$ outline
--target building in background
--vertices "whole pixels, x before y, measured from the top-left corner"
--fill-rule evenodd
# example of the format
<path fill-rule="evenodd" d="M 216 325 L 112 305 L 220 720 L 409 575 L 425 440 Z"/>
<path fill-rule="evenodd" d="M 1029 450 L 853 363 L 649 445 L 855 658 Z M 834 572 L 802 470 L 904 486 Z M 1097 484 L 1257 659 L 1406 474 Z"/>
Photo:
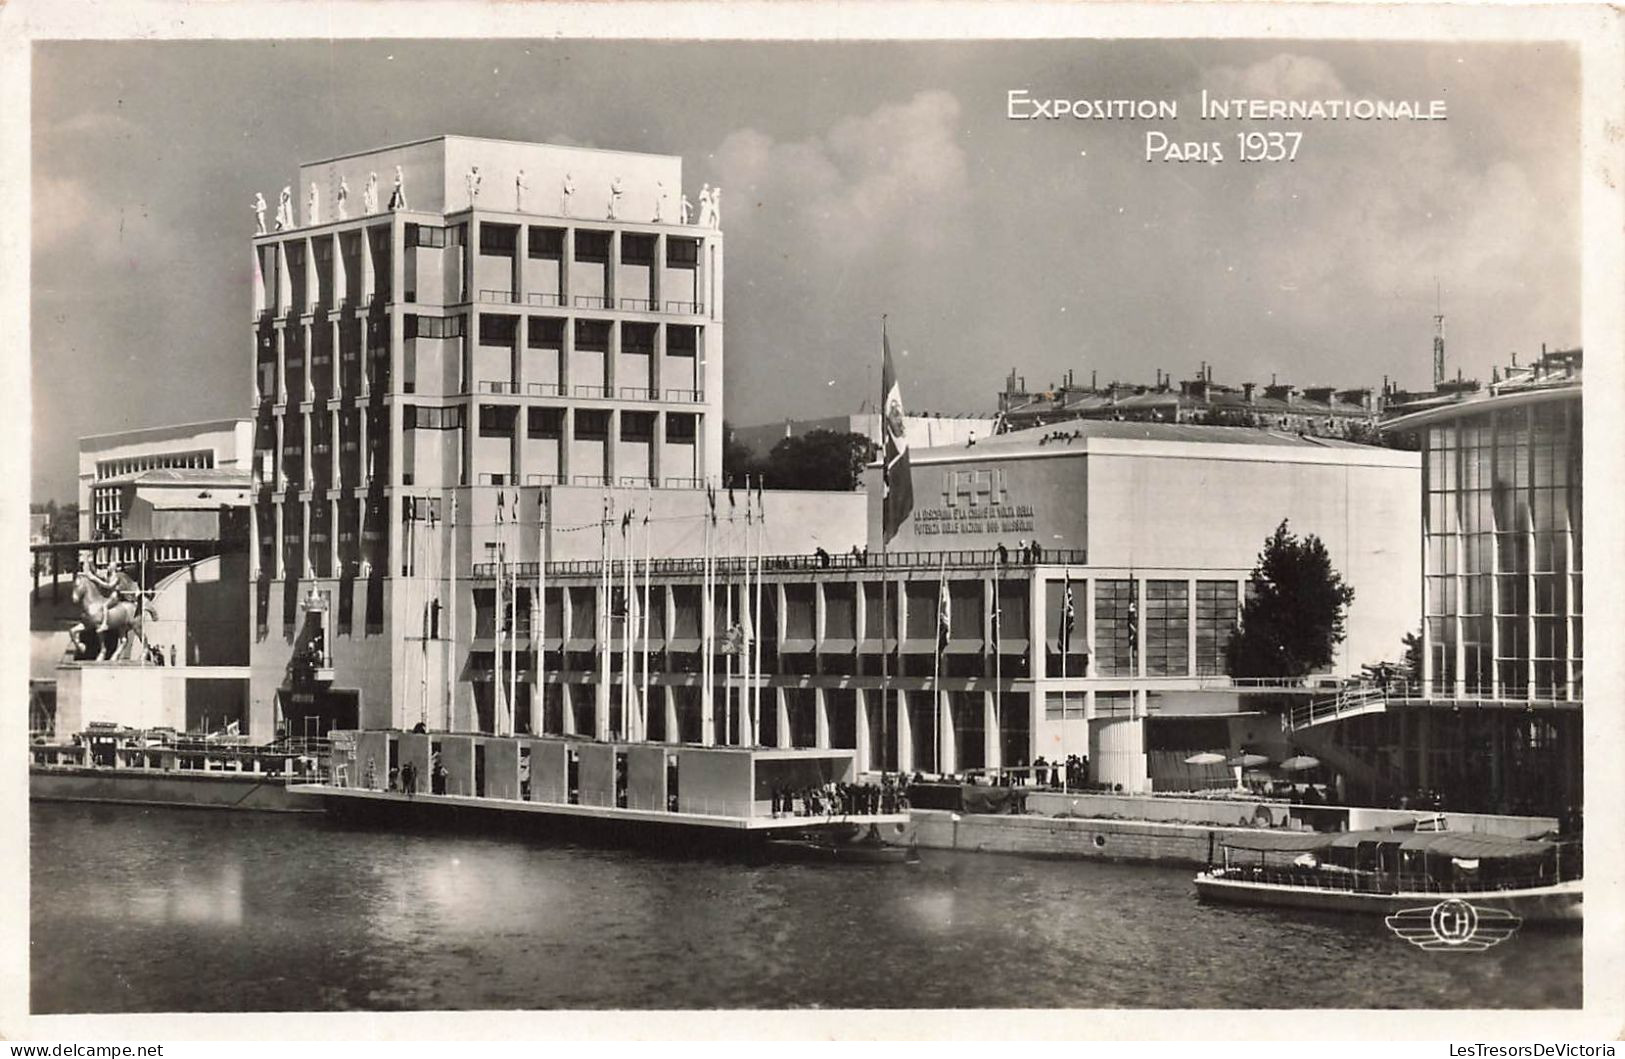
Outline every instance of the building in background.
<path fill-rule="evenodd" d="M 248 473 L 252 448 L 252 423 L 245 418 L 138 429 L 80 438 L 79 451 L 78 495 L 79 509 L 79 539 L 85 541 L 116 538 L 123 535 L 122 515 L 126 507 L 125 488 L 146 471 L 174 469 Z"/>
<path fill-rule="evenodd" d="M 1389 388 L 1376 392 L 1368 388 L 1300 387 L 1285 383 L 1225 385 L 1212 381 L 1212 366 L 1204 363 L 1195 378 L 1177 383 L 1159 370 L 1153 385 L 1113 382 L 1101 387 L 1095 378 L 1087 386 L 1079 385 L 1070 370 L 1060 384 L 1030 392 L 1025 381 L 1012 370 L 998 399 L 999 430 L 1018 430 L 1082 419 L 1250 427 L 1293 433 L 1374 442 L 1379 441 L 1376 429 Z"/>
<path fill-rule="evenodd" d="M 751 449 L 757 456 L 766 457 L 783 438 L 801 436 L 818 430 L 862 434 L 878 445 L 882 441 L 879 412 L 859 412 L 854 414 L 805 419 L 787 419 L 780 423 L 732 427 L 732 441 Z M 990 416 L 919 413 L 904 416 L 904 428 L 910 448 L 921 448 L 962 445 L 992 435 L 997 420 Z"/>

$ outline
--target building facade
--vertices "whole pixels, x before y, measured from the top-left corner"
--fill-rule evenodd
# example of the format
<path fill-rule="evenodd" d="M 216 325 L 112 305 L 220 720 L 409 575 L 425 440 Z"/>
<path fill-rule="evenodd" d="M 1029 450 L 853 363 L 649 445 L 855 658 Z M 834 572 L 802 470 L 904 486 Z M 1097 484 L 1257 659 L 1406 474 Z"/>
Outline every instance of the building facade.
<path fill-rule="evenodd" d="M 252 447 L 252 423 L 246 419 L 230 419 L 141 429 L 80 438 L 79 450 L 78 494 L 79 508 L 79 539 L 85 541 L 123 537 L 123 513 L 127 502 L 126 487 L 144 472 L 171 469 L 248 472 Z"/>
<path fill-rule="evenodd" d="M 253 710 L 262 731 L 292 712 L 328 712 L 327 721 L 357 723 L 363 689 L 380 725 L 408 695 L 400 683 L 408 652 L 425 652 L 421 617 L 404 587 L 433 564 L 439 600 L 454 600 L 453 573 L 485 549 L 476 526 L 511 525 L 515 509 L 538 520 L 544 490 L 567 486 L 692 494 L 720 476 L 723 343 L 723 239 L 714 206 L 691 218 L 676 157 L 447 136 L 303 165 L 278 209 L 274 229 L 255 237 L 252 321 L 255 629 Z M 319 654 L 346 659 L 348 691 L 318 681 L 299 687 L 293 656 L 320 635 Z M 439 647 L 442 667 L 453 665 L 450 649 Z"/>

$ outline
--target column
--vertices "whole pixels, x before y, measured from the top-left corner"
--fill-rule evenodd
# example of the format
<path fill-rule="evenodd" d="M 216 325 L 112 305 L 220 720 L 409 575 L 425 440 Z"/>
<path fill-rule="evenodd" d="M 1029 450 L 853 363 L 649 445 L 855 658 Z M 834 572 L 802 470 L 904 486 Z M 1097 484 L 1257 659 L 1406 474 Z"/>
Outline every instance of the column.
<path fill-rule="evenodd" d="M 286 478 L 285 449 L 285 414 L 274 417 L 275 436 L 272 466 L 269 470 L 271 477 L 271 488 L 279 494 L 285 487 Z"/>
<path fill-rule="evenodd" d="M 282 580 L 286 578 L 285 561 L 285 504 L 280 500 L 274 500 L 274 533 L 275 579 Z"/>
<path fill-rule="evenodd" d="M 794 744 L 791 728 L 791 718 L 785 689 L 773 688 L 768 706 L 775 710 L 776 724 L 776 745 L 780 748 L 791 748 Z"/>
<path fill-rule="evenodd" d="M 701 682 L 700 691 L 701 713 L 701 741 L 703 745 L 710 746 L 715 744 L 715 679 Z M 708 630 L 715 627 L 715 605 L 714 593 L 705 591 L 702 584 L 699 594 L 700 600 L 699 617 L 702 652 Z"/>
<path fill-rule="evenodd" d="M 311 516 L 312 502 L 301 501 L 299 505 L 301 514 L 301 554 L 303 569 L 300 576 L 307 579 L 314 576 L 314 565 L 311 546 L 311 528 L 312 520 Z"/>
<path fill-rule="evenodd" d="M 609 309 L 618 309 L 618 282 L 620 266 L 621 234 L 620 229 L 612 229 L 609 234 L 608 260 L 605 278 L 605 307 Z M 616 344 L 612 340 L 612 347 Z"/>
<path fill-rule="evenodd" d="M 828 711 L 828 703 L 825 689 L 817 688 L 814 692 L 815 730 L 815 747 L 825 750 L 831 746 Z"/>
<path fill-rule="evenodd" d="M 250 527 L 249 538 L 250 545 L 248 558 L 249 566 L 249 579 L 251 583 L 257 581 L 260 575 L 261 537 L 262 528 L 259 519 L 259 504 L 261 492 L 257 486 L 252 490 L 252 500 L 249 506 Z M 38 595 L 38 570 L 37 565 L 34 572 L 35 583 L 34 600 Z"/>
<path fill-rule="evenodd" d="M 329 454 L 329 489 L 336 491 L 343 487 L 343 477 L 342 460 L 343 444 L 340 409 L 335 404 L 330 413 Z M 336 539 L 337 533 L 332 535 Z"/>
<path fill-rule="evenodd" d="M 376 295 L 376 282 L 375 267 L 372 255 L 373 245 L 370 235 L 371 227 L 364 227 L 359 230 L 360 238 L 360 259 L 361 271 L 360 298 L 363 307 L 370 306 Z"/>
<path fill-rule="evenodd" d="M 304 386 L 303 400 L 307 402 L 315 401 L 315 358 L 314 326 L 308 323 L 300 324 L 303 338 L 303 352 L 304 368 L 303 372 Z"/>
<path fill-rule="evenodd" d="M 995 707 L 995 695 L 991 692 L 983 694 L 984 733 L 984 764 L 989 769 L 1002 767 L 1002 734 L 999 730 L 997 711 Z"/>
<path fill-rule="evenodd" d="M 288 262 L 286 239 L 276 242 L 275 262 L 277 287 L 276 308 L 276 315 L 284 317 L 293 313 L 291 278 Z"/>
<path fill-rule="evenodd" d="M 954 724 L 954 712 L 952 694 L 946 691 L 938 690 L 936 694 L 939 713 L 939 741 L 937 749 L 938 763 L 937 771 L 940 775 L 956 771 L 957 757 Z"/>
<path fill-rule="evenodd" d="M 665 727 L 666 737 L 665 742 L 674 744 L 682 742 L 679 727 L 679 721 L 676 700 L 675 688 L 665 685 L 655 687 L 657 692 L 661 696 L 664 706 Z"/>
<path fill-rule="evenodd" d="M 871 689 L 857 688 L 854 693 L 855 755 L 855 768 L 858 773 L 873 771 L 873 763 L 868 720 L 868 698 Z"/>
<path fill-rule="evenodd" d="M 1197 584 L 1195 578 L 1187 578 L 1187 603 L 1186 608 L 1187 634 L 1187 666 L 1186 675 L 1193 676 L 1198 673 L 1197 658 Z"/>
<path fill-rule="evenodd" d="M 275 391 L 272 399 L 278 403 L 287 403 L 286 342 L 285 323 L 279 323 L 274 328 L 275 368 Z"/>
<path fill-rule="evenodd" d="M 308 492 L 313 488 L 314 480 L 313 472 L 314 466 L 314 413 L 308 411 L 300 413 L 303 430 L 302 441 L 302 477 L 300 485 L 301 492 Z"/>
<path fill-rule="evenodd" d="M 315 254 L 316 238 L 308 237 L 302 240 L 305 276 L 305 295 L 304 304 L 300 310 L 304 315 L 313 312 L 320 297 L 319 276 Z"/>
<path fill-rule="evenodd" d="M 328 501 L 328 541 L 329 559 L 328 568 L 330 576 L 337 577 L 342 575 L 340 552 L 340 505 L 338 499 L 334 497 Z"/>
<path fill-rule="evenodd" d="M 914 767 L 912 748 L 912 736 L 910 720 L 906 706 L 906 696 L 900 690 L 894 693 L 896 697 L 891 707 L 896 713 L 897 760 L 899 772 L 912 772 Z"/>

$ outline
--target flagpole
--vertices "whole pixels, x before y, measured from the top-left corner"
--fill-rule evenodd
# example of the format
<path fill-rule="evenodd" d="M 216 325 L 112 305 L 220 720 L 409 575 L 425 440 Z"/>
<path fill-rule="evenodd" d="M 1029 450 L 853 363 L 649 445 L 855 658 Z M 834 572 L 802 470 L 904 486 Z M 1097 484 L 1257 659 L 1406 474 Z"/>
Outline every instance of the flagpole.
<path fill-rule="evenodd" d="M 517 593 L 519 585 L 519 567 L 518 563 L 520 531 L 520 514 L 518 490 L 514 490 L 509 507 L 511 524 L 508 533 L 515 557 L 509 576 L 510 610 L 510 627 L 509 686 L 508 691 L 509 713 L 507 735 L 514 735 L 517 730 L 517 658 L 519 650 L 519 642 L 517 620 Z"/>
<path fill-rule="evenodd" d="M 652 493 L 646 490 L 646 507 L 644 519 L 645 540 L 644 557 L 644 590 L 641 604 L 642 630 L 642 673 L 640 719 L 640 736 L 647 740 L 650 683 L 649 662 L 649 616 L 652 609 L 652 571 L 651 567 L 652 533 L 650 514 L 652 507 Z M 670 741 L 670 733 L 666 733 L 666 741 Z"/>
<path fill-rule="evenodd" d="M 707 485 L 707 506 L 702 511 L 702 532 L 704 543 L 704 557 L 702 565 L 702 594 L 699 611 L 702 673 L 701 700 L 702 722 L 701 741 L 703 745 L 715 745 L 714 662 L 712 655 L 712 637 L 714 593 L 712 587 L 712 542 L 714 499 L 712 487 Z"/>
<path fill-rule="evenodd" d="M 538 731 L 532 734 L 542 734 L 546 729 L 545 676 L 545 635 L 546 629 L 545 598 L 545 568 L 547 559 L 548 533 L 546 510 L 547 490 L 544 486 L 538 493 L 538 564 L 535 609 L 536 640 L 534 670 L 534 694 L 538 700 L 535 712 L 539 715 Z"/>
<path fill-rule="evenodd" d="M 881 760 L 883 774 L 889 738 L 890 677 L 888 632 L 890 584 L 888 553 L 889 536 L 886 524 L 886 505 L 889 498 L 886 494 L 888 469 L 886 465 L 885 430 L 885 410 L 888 394 L 883 392 L 880 407 L 877 413 L 877 432 L 880 436 L 882 475 L 883 481 L 881 541 L 880 559 L 883 595 L 881 618 L 882 662 L 882 683 L 880 704 L 882 735 Z M 887 353 L 886 314 L 882 314 L 883 391 L 885 387 L 884 361 Z M 897 755 L 897 763 L 901 774 L 902 749 L 899 745 Z"/>
<path fill-rule="evenodd" d="M 1061 709 L 1062 755 L 1066 753 L 1066 739 L 1068 706 L 1067 679 L 1067 661 L 1071 640 L 1071 623 L 1069 611 L 1072 605 L 1070 582 L 1070 571 L 1069 565 L 1064 568 L 1064 594 L 1061 620 L 1064 633 L 1061 644 L 1061 689 L 1062 698 Z M 1068 792 L 1068 778 L 1063 767 L 1063 793 Z"/>
<path fill-rule="evenodd" d="M 757 540 L 756 559 L 757 571 L 755 608 L 756 618 L 753 626 L 752 659 L 753 681 L 759 687 L 763 679 L 761 663 L 761 645 L 764 634 L 761 627 L 762 613 L 762 586 L 763 555 L 765 548 L 765 501 L 762 490 L 762 475 L 757 477 Z M 759 730 L 760 689 L 758 691 L 757 715 L 753 715 L 753 738 Z M 776 710 L 776 700 L 771 706 Z"/>
<path fill-rule="evenodd" d="M 999 553 L 996 549 L 994 553 L 993 610 L 993 626 L 995 682 L 994 686 L 995 704 L 995 743 L 998 766 L 1001 775 L 1004 768 L 1002 736 L 1002 676 L 1001 672 L 1002 638 L 1001 590 L 1002 572 Z"/>
<path fill-rule="evenodd" d="M 494 639 L 495 652 L 493 657 L 492 680 L 493 690 L 492 733 L 500 735 L 502 730 L 502 717 L 505 712 L 504 691 L 502 676 L 502 651 L 504 640 L 504 617 L 503 586 L 504 556 L 502 536 L 503 510 L 502 495 L 500 489 L 497 495 L 496 516 L 496 564 L 493 601 Z"/>
<path fill-rule="evenodd" d="M 944 645 L 944 635 L 949 628 L 949 621 L 946 576 L 946 552 L 942 557 L 939 578 L 939 611 L 935 641 L 933 682 L 932 686 L 933 704 L 933 762 L 935 774 L 940 778 L 943 774 L 943 760 L 940 725 L 943 703 L 940 681 L 941 658 Z"/>
<path fill-rule="evenodd" d="M 453 490 L 451 498 L 449 529 L 450 549 L 449 555 L 450 571 L 450 582 L 448 606 L 449 639 L 447 652 L 445 722 L 443 730 L 451 731 L 456 682 L 457 606 L 457 557 L 456 542 L 457 493 Z"/>

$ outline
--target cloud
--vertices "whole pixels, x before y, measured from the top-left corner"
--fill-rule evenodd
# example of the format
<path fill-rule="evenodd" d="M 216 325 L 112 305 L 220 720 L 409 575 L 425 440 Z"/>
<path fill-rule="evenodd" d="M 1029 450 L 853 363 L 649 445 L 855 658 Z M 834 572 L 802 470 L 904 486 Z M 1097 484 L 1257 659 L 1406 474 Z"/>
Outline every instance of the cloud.
<path fill-rule="evenodd" d="M 847 256 L 886 244 L 920 252 L 936 249 L 954 236 L 969 198 L 966 157 L 957 137 L 961 108 L 955 96 L 943 91 L 923 91 L 906 102 L 884 104 L 865 116 L 843 118 L 825 134 L 802 142 L 780 142 L 752 128 L 734 132 L 714 151 L 714 167 L 729 194 L 723 215 L 731 231 L 745 234 L 763 218 L 779 218 L 787 228 L 802 233 L 798 246 L 820 246 Z"/>

